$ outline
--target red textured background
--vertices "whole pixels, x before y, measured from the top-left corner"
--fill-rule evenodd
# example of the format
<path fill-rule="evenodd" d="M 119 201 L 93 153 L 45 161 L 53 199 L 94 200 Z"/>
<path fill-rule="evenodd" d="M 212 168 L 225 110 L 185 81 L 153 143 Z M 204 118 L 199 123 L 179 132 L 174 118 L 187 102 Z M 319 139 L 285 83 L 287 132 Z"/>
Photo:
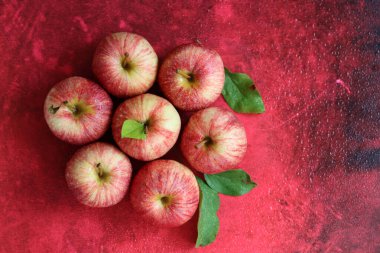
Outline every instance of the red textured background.
<path fill-rule="evenodd" d="M 380 45 L 379 1 L 311 1 L 287 3 L 280 1 L 245 1 L 227 2 L 197 1 L 186 4 L 146 1 L 88 1 L 6 1 L 0 2 L 0 109 L 0 188 L 0 252 L 7 252 L 228 252 L 380 252 Z M 267 111 L 264 115 L 237 115 L 245 125 L 249 139 L 249 151 L 241 165 L 259 185 L 250 194 L 237 198 L 221 196 L 221 207 L 218 213 L 221 221 L 220 231 L 214 244 L 199 250 L 193 248 L 196 238 L 196 217 L 182 227 L 171 229 L 152 227 L 141 220 L 131 209 L 128 198 L 112 208 L 94 209 L 80 205 L 69 192 L 64 179 L 65 163 L 78 147 L 63 143 L 51 134 L 43 118 L 42 106 L 46 94 L 55 83 L 71 75 L 79 75 L 95 80 L 90 68 L 93 52 L 98 42 L 107 34 L 115 31 L 131 31 L 142 35 L 148 39 L 161 59 L 177 45 L 198 38 L 206 46 L 217 50 L 230 70 L 248 73 L 255 81 L 263 96 Z M 167 157 L 183 160 L 177 152 L 173 151 Z M 221 97 L 215 104 L 224 107 L 228 107 Z M 102 140 L 110 140 L 109 132 Z M 142 164 L 134 162 L 135 170 Z"/>

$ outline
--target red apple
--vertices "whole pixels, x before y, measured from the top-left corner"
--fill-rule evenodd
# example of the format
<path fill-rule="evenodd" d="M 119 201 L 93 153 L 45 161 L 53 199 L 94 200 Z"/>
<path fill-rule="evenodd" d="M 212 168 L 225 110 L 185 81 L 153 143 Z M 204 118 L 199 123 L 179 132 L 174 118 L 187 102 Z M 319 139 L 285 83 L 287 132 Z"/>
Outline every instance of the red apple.
<path fill-rule="evenodd" d="M 232 112 L 221 108 L 211 107 L 197 112 L 191 116 L 187 125 L 184 130 L 181 140 L 181 149 L 184 156 L 193 168 L 203 173 L 210 174 L 220 173 L 227 170 L 234 169 L 243 158 L 247 148 L 247 140 L 245 130 L 243 126 Z"/>
<path fill-rule="evenodd" d="M 136 211 L 140 213 L 148 220 L 159 225 L 170 227 L 180 226 L 189 220 L 194 214 L 198 206 L 199 198 L 199 188 L 194 174 L 185 166 L 173 160 L 156 160 L 147 164 L 142 168 L 139 171 L 132 183 L 130 194 L 131 198 L 131 202 Z"/>
<path fill-rule="evenodd" d="M 55 136 L 64 141 L 74 144 L 84 144 L 98 139 L 104 134 L 108 127 L 111 119 L 112 101 L 108 94 L 98 85 L 91 81 L 81 77 L 70 77 L 58 83 L 51 89 L 46 98 L 44 105 L 44 116 L 49 127 Z"/>
<path fill-rule="evenodd" d="M 125 97 L 138 95 L 144 93 L 153 85 L 157 72 L 158 58 L 154 50 L 147 40 L 141 36 L 133 33 L 120 32 L 114 33 L 104 38 L 100 43 L 97 48 L 94 56 L 92 65 L 93 71 L 101 83 L 108 92 L 118 97 Z"/>
<path fill-rule="evenodd" d="M 165 99 L 155 95 L 146 93 L 126 100 L 117 108 L 112 120 L 112 130 L 113 136 L 117 144 L 125 153 L 134 158 L 140 160 L 147 161 L 159 158 L 168 152 L 173 146 L 178 138 L 181 124 L 180 117 L 173 105 Z M 144 124 L 146 135 L 146 139 L 142 139 L 122 138 L 121 133 L 122 127 L 125 120 L 134 120 Z"/>
<path fill-rule="evenodd" d="M 66 180 L 69 187 L 80 203 L 92 207 L 106 207 L 114 205 L 121 201 L 127 191 L 130 181 L 132 171 L 131 164 L 128 157 L 115 147 L 110 144 L 98 142 L 83 147 L 76 152 L 67 164 L 66 171 Z"/>
<path fill-rule="evenodd" d="M 165 96 L 178 108 L 184 110 L 197 110 L 208 107 L 211 104 L 220 96 L 224 85 L 225 76 L 223 63 L 221 58 L 217 52 L 206 48 L 200 45 L 189 44 L 176 47 L 163 62 L 160 68 L 158 78 L 160 86 Z"/>

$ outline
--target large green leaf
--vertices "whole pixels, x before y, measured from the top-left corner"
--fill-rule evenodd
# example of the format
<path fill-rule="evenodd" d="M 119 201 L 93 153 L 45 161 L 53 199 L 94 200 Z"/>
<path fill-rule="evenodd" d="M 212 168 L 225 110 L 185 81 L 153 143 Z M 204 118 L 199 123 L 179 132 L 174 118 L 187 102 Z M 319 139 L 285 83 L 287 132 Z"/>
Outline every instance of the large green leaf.
<path fill-rule="evenodd" d="M 234 73 L 230 72 L 226 67 L 225 69 L 225 80 L 224 87 L 222 93 L 224 98 L 230 107 L 235 111 L 241 113 L 261 113 L 265 112 L 264 104 L 260 95 L 257 89 L 248 75 L 241 73 Z"/>
<path fill-rule="evenodd" d="M 145 124 L 134 120 L 126 119 L 123 123 L 121 131 L 121 138 L 144 139 L 146 139 Z"/>
<path fill-rule="evenodd" d="M 198 231 L 198 235 L 196 243 L 196 247 L 205 246 L 213 242 L 216 238 L 219 228 L 219 220 L 217 214 L 216 214 L 219 208 L 220 204 L 220 200 L 217 192 L 212 189 L 201 179 L 197 177 L 198 184 L 200 189 L 200 203 L 199 208 Z"/>
<path fill-rule="evenodd" d="M 235 170 L 231 170 L 217 174 L 205 174 L 205 179 L 207 183 L 211 188 L 220 193 L 227 195 L 236 196 L 240 196 L 245 194 L 252 190 L 256 185 L 250 178 L 249 174 L 244 171 L 240 169 Z"/>

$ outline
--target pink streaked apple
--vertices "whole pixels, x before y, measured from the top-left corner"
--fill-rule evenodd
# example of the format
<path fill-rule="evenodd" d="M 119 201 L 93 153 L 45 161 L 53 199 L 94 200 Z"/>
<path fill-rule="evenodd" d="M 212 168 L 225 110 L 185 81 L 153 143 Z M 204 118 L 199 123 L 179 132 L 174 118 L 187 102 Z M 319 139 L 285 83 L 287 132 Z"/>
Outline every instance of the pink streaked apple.
<path fill-rule="evenodd" d="M 178 138 L 179 132 L 180 132 L 181 122 L 179 114 L 171 103 L 165 99 L 155 95 L 147 93 L 126 100 L 117 108 L 112 121 L 112 131 L 114 139 L 118 145 L 125 153 L 134 158 L 139 160 L 148 161 L 159 158 L 168 152 L 173 146 Z M 133 120 L 143 124 L 146 134 L 146 139 L 142 139 L 122 138 L 121 132 L 123 124 L 127 120 Z"/>
<path fill-rule="evenodd" d="M 158 58 L 154 50 L 147 40 L 141 36 L 133 33 L 120 32 L 111 34 L 103 39 L 98 46 L 95 52 L 92 65 L 93 71 L 101 83 L 109 93 L 118 97 L 126 97 L 138 95 L 144 93 L 152 86 L 157 74 Z"/>
<path fill-rule="evenodd" d="M 243 158 L 247 148 L 247 140 L 245 130 L 243 126 L 232 112 L 218 107 L 211 107 L 197 112 L 191 116 L 187 125 L 184 130 L 181 140 L 181 149 L 184 156 L 193 168 L 203 173 L 211 174 L 219 173 L 227 170 L 234 169 Z"/>
<path fill-rule="evenodd" d="M 76 152 L 67 164 L 66 171 L 66 180 L 69 187 L 80 203 L 92 207 L 106 207 L 114 205 L 121 201 L 125 195 L 129 186 L 132 170 L 131 164 L 128 157 L 122 152 L 110 144 L 98 142 L 83 147 Z"/>
<path fill-rule="evenodd" d="M 178 47 L 165 58 L 159 71 L 158 79 L 161 89 L 166 97 L 178 108 L 182 110 L 197 110 L 208 107 L 211 104 L 220 96 L 224 85 L 225 76 L 223 63 L 221 58 L 218 53 L 214 51 L 197 44 L 187 44 Z"/>
<path fill-rule="evenodd" d="M 49 127 L 55 136 L 64 141 L 74 144 L 85 144 L 96 140 L 102 136 L 106 131 L 111 121 L 112 101 L 108 94 L 97 84 L 87 79 L 80 77 L 70 77 L 56 84 L 50 91 L 45 99 L 44 108 L 44 116 Z"/>
<path fill-rule="evenodd" d="M 156 160 L 145 165 L 138 173 L 132 182 L 130 194 L 132 205 L 137 212 L 142 214 L 144 218 L 158 225 L 169 227 L 174 227 L 182 225 L 189 220 L 194 214 L 198 206 L 199 198 L 199 188 L 194 174 L 185 166 L 173 160 Z"/>

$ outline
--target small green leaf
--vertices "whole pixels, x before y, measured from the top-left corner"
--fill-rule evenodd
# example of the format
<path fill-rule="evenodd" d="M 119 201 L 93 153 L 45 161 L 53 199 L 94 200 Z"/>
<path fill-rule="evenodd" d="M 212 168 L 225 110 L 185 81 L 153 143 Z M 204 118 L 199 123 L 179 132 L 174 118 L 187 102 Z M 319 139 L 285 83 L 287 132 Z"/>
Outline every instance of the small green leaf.
<path fill-rule="evenodd" d="M 213 242 L 216 238 L 219 228 L 219 220 L 217 214 L 216 214 L 220 206 L 220 200 L 217 192 L 212 189 L 201 179 L 197 177 L 198 184 L 200 189 L 200 203 L 199 208 L 198 231 L 198 235 L 196 243 L 196 247 L 205 246 Z"/>
<path fill-rule="evenodd" d="M 126 119 L 123 123 L 121 131 L 121 138 L 144 139 L 146 139 L 146 137 L 145 124 L 134 120 Z"/>
<path fill-rule="evenodd" d="M 235 111 L 241 113 L 261 113 L 265 112 L 264 104 L 260 95 L 249 76 L 245 74 L 241 73 L 234 73 L 230 72 L 226 67 L 225 70 L 225 80 L 224 87 L 222 91 L 223 96 L 226 101 L 231 108 Z"/>
<path fill-rule="evenodd" d="M 250 178 L 249 174 L 244 171 L 240 169 L 235 170 L 231 170 L 217 174 L 205 174 L 205 179 L 207 183 L 211 188 L 220 193 L 227 195 L 236 196 L 240 196 L 245 194 L 252 190 L 256 185 Z"/>

